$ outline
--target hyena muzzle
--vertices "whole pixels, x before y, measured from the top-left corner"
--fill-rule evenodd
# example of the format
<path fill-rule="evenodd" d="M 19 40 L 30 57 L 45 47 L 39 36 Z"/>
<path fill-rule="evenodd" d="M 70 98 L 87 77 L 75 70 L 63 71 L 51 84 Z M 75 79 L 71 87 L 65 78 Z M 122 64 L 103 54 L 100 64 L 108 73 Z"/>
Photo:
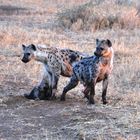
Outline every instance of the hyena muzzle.
<path fill-rule="evenodd" d="M 27 63 L 33 59 L 37 61 L 39 61 L 43 63 L 45 68 L 45 72 L 42 80 L 40 84 L 32 90 L 30 94 L 25 94 L 25 97 L 29 99 L 37 99 L 35 98 L 44 99 L 53 99 L 55 98 L 55 94 L 57 90 L 57 86 L 59 79 L 60 75 L 67 77 L 70 77 L 72 74 L 73 73 L 72 68 L 72 64 L 82 59 L 82 58 L 87 56 L 88 55 L 79 52 L 68 49 L 60 49 L 53 47 L 47 47 L 47 46 L 44 48 L 32 44 L 27 46 L 23 45 L 22 44 L 24 55 L 22 61 L 25 63 Z"/>
<path fill-rule="evenodd" d="M 113 66 L 113 58 L 114 54 L 111 41 L 107 39 L 108 40 L 102 40 L 96 39 L 96 49 L 93 56 L 85 58 L 82 60 L 76 63 L 76 64 L 73 68 L 73 73 L 71 77 L 70 81 L 66 87 L 65 87 L 61 96 L 61 100 L 63 101 L 65 100 L 65 96 L 67 92 L 77 86 L 79 81 L 80 81 L 84 84 L 85 88 L 84 92 L 85 96 L 89 101 L 90 104 L 94 104 L 95 86 L 97 82 L 103 81 L 102 100 L 104 105 L 105 104 L 107 103 L 106 96 L 107 91 L 109 74 L 111 73 Z"/>

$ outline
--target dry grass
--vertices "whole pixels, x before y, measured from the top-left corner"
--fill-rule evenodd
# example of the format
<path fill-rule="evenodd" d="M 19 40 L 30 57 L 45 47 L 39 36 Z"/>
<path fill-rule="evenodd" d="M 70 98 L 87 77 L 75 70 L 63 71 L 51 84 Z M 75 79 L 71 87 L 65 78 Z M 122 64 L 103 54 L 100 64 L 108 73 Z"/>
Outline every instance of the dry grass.
<path fill-rule="evenodd" d="M 109 29 L 107 28 L 114 29 L 121 29 L 125 28 L 128 29 L 133 29 L 136 27 L 140 27 L 140 18 L 138 15 L 139 12 L 136 6 L 133 5 L 135 4 L 124 5 L 125 2 L 117 1 L 107 1 L 100 0 L 96 1 L 90 1 L 90 2 L 80 6 L 70 9 L 63 11 L 58 15 L 59 17 L 58 19 L 60 26 L 66 28 L 71 29 L 75 31 L 83 30 L 86 31 L 90 31 L 95 32 L 96 30 L 103 29 Z M 129 0 L 128 3 L 130 3 Z"/>
<path fill-rule="evenodd" d="M 90 3 L 86 0 L 69 1 L 65 0 L 51 0 L 47 1 L 39 0 L 23 0 L 25 1 L 14 0 L 14 2 L 10 0 L 0 0 L 0 40 L 1 44 L 0 49 L 0 129 L 0 139 L 58 139 L 62 140 L 66 139 L 70 140 L 75 139 L 79 139 L 79 137 L 84 137 L 88 140 L 95 139 L 99 140 L 104 139 L 129 140 L 140 139 L 140 75 L 140 29 L 138 28 L 140 24 L 137 1 L 123 0 L 108 1 L 100 0 Z M 54 101 L 31 101 L 24 99 L 23 94 L 30 91 L 38 82 L 41 78 L 42 65 L 35 62 L 31 62 L 25 65 L 20 61 L 21 57 L 21 44 L 28 44 L 32 43 L 37 44 L 48 44 L 52 46 L 58 46 L 61 48 L 69 48 L 87 53 L 92 55 L 95 48 L 95 38 L 107 38 L 112 41 L 115 52 L 114 65 L 114 69 L 110 79 L 108 94 L 109 105 L 103 106 L 101 102 L 101 84 L 98 84 L 96 88 L 96 105 L 89 106 L 81 93 L 82 85 L 77 86 L 74 90 L 70 91 L 67 96 L 67 102 L 63 103 L 58 100 Z M 61 77 L 57 96 L 59 97 L 63 88 L 69 80 L 68 78 Z M 63 28 L 59 27 L 57 21 L 59 18 L 60 24 Z M 112 25 L 110 25 L 111 20 L 113 21 Z"/>

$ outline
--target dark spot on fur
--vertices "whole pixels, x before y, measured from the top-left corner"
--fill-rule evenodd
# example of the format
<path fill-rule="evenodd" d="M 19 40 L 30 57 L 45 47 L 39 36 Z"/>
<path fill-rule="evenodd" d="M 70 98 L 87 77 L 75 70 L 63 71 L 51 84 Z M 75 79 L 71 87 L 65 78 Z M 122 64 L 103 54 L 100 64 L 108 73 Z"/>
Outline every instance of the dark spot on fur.
<path fill-rule="evenodd" d="M 72 63 L 77 60 L 75 59 L 77 58 L 76 55 L 72 54 L 68 57 L 70 57 L 70 63 Z"/>
<path fill-rule="evenodd" d="M 81 80 L 84 81 L 84 77 L 82 76 L 81 75 Z"/>

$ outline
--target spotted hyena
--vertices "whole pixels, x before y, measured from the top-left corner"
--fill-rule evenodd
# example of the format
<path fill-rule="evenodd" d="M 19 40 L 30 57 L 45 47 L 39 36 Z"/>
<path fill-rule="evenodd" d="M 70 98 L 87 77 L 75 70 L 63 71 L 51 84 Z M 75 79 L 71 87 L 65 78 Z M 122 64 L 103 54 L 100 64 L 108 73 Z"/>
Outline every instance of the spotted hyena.
<path fill-rule="evenodd" d="M 108 85 L 108 78 L 110 73 L 111 73 L 113 66 L 113 57 L 114 55 L 111 41 L 107 39 L 108 40 L 102 40 L 96 39 L 96 49 L 93 56 L 85 58 L 77 63 L 73 68 L 73 74 L 71 77 L 69 84 L 65 87 L 61 96 L 61 100 L 65 100 L 65 96 L 67 92 L 77 86 L 79 81 L 81 81 L 84 85 L 86 87 L 84 91 L 85 96 L 88 98 L 89 102 L 89 103 L 94 104 L 95 86 L 97 82 L 103 81 L 103 85 L 102 98 L 103 104 L 105 104 L 107 103 L 106 98 L 107 89 Z M 91 93 L 90 94 L 90 95 L 87 94 Z"/>
<path fill-rule="evenodd" d="M 52 99 L 56 96 L 55 95 L 57 88 L 57 86 L 60 75 L 67 77 L 70 77 L 72 74 L 72 64 L 77 61 L 81 60 L 82 58 L 86 56 L 86 55 L 79 52 L 68 49 L 59 49 L 55 47 L 41 46 L 36 46 L 33 44 L 27 46 L 23 45 L 22 46 L 24 55 L 22 59 L 23 62 L 26 63 L 33 59 L 37 61 L 39 61 L 44 64 L 45 70 L 43 78 L 40 84 L 33 89 L 30 94 L 25 94 L 25 97 L 29 99 L 37 99 L 35 98 L 44 99 Z"/>

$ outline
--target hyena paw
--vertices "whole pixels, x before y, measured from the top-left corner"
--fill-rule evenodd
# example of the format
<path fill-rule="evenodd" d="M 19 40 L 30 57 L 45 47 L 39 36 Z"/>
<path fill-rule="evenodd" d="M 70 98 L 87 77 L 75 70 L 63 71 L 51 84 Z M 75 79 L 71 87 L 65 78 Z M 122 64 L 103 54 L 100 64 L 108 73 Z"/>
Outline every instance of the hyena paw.
<path fill-rule="evenodd" d="M 52 100 L 56 100 L 56 96 L 54 95 L 50 98 Z"/>
<path fill-rule="evenodd" d="M 29 94 L 24 94 L 24 97 L 28 99 L 35 99 L 35 97 L 34 97 Z"/>
<path fill-rule="evenodd" d="M 63 96 L 61 96 L 60 101 L 65 101 L 65 97 Z"/>
<path fill-rule="evenodd" d="M 89 95 L 85 95 L 84 98 L 87 98 L 89 101 Z"/>
<path fill-rule="evenodd" d="M 107 104 L 109 102 L 105 100 L 104 99 L 103 104 Z"/>
<path fill-rule="evenodd" d="M 95 103 L 93 98 L 89 98 L 89 104 L 95 104 Z"/>
<path fill-rule="evenodd" d="M 24 97 L 27 98 L 29 97 L 29 94 L 24 94 Z"/>

